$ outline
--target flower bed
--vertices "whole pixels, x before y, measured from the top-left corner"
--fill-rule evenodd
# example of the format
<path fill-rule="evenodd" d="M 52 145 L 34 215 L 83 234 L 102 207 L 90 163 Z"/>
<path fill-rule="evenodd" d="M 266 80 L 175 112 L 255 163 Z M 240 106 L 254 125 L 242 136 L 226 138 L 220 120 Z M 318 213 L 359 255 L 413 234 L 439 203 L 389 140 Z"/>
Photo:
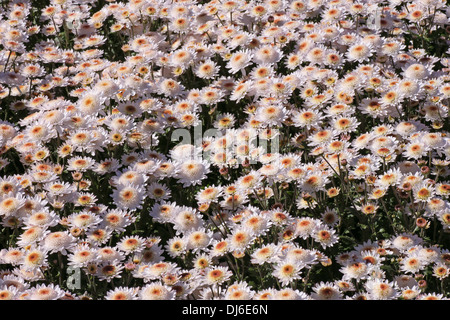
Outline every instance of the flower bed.
<path fill-rule="evenodd" d="M 449 53 L 449 3 L 441 0 L 381 1 L 304 0 L 231 1 L 103 1 L 62 0 L 36 1 L 1 1 L 0 26 L 0 219 L 0 299 L 69 299 L 120 300 L 127 299 L 200 300 L 273 299 L 322 300 L 447 299 L 450 262 L 449 104 L 450 100 Z"/>

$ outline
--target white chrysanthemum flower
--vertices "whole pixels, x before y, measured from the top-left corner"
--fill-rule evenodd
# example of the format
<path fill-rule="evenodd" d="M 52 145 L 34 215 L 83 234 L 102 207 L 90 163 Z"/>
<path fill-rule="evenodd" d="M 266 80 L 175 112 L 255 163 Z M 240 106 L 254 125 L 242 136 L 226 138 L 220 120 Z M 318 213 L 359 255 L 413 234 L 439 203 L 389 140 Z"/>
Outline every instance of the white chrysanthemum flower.
<path fill-rule="evenodd" d="M 34 247 L 29 250 L 26 251 L 22 264 L 23 267 L 27 270 L 36 270 L 44 266 L 47 266 L 48 262 L 47 261 L 47 251 L 44 249 L 40 247 Z"/>
<path fill-rule="evenodd" d="M 203 226 L 203 221 L 200 214 L 195 209 L 183 206 L 179 209 L 173 218 L 172 223 L 174 223 L 174 227 L 178 232 L 185 233 L 193 230 L 198 229 Z"/>
<path fill-rule="evenodd" d="M 304 292 L 287 287 L 280 290 L 276 291 L 275 295 L 274 300 L 311 300 L 310 296 Z"/>
<path fill-rule="evenodd" d="M 400 266 L 400 270 L 407 273 L 415 274 L 419 272 L 423 269 L 424 269 L 426 265 L 425 262 L 419 255 L 415 254 L 412 254 L 402 259 Z"/>
<path fill-rule="evenodd" d="M 114 202 L 118 207 L 120 209 L 129 210 L 133 210 L 142 208 L 142 204 L 144 199 L 145 194 L 145 190 L 142 186 L 131 185 L 121 186 L 113 191 L 113 195 L 112 195 Z"/>
<path fill-rule="evenodd" d="M 330 247 L 335 245 L 338 241 L 339 240 L 335 230 L 327 226 L 320 226 L 320 225 L 315 227 L 314 231 L 312 233 L 312 237 L 324 248 Z"/>
<path fill-rule="evenodd" d="M 136 291 L 138 290 L 135 288 L 121 287 L 117 287 L 113 289 L 108 291 L 105 296 L 105 300 L 137 300 Z"/>
<path fill-rule="evenodd" d="M 71 251 L 68 256 L 68 265 L 76 268 L 80 268 L 85 267 L 89 264 L 96 261 L 98 257 L 97 250 L 98 249 L 92 248 L 88 245 L 84 244 L 85 245 L 78 245 L 74 247 Z"/>
<path fill-rule="evenodd" d="M 276 63 L 282 58 L 282 54 L 281 50 L 276 47 L 266 45 L 259 48 L 254 52 L 253 61 L 254 61 L 258 64 L 272 64 Z"/>
<path fill-rule="evenodd" d="M 230 250 L 242 252 L 243 251 L 251 245 L 256 238 L 256 234 L 251 229 L 243 227 L 240 227 L 232 231 L 228 238 L 230 246 Z"/>
<path fill-rule="evenodd" d="M 103 108 L 104 107 L 102 99 L 100 99 L 99 95 L 94 92 L 87 92 L 78 100 L 77 109 L 84 115 L 95 115 L 99 113 Z"/>
<path fill-rule="evenodd" d="M 43 284 L 38 284 L 37 286 L 31 289 L 29 289 L 30 293 L 29 299 L 32 300 L 57 300 L 63 297 L 65 294 L 64 290 L 61 289 L 58 285 L 50 284 L 49 285 Z"/>
<path fill-rule="evenodd" d="M 161 79 L 161 80 L 158 85 L 159 92 L 164 95 L 169 97 L 182 95 L 184 92 L 185 87 L 179 82 L 173 79 Z"/>
<path fill-rule="evenodd" d="M 420 80 L 424 79 L 429 75 L 429 71 L 428 70 L 424 65 L 417 63 L 413 63 L 405 69 L 404 74 L 405 77 L 411 79 Z"/>
<path fill-rule="evenodd" d="M 141 288 L 138 294 L 140 300 L 174 300 L 176 295 L 175 291 L 170 287 L 165 285 L 160 282 L 154 282 L 149 284 L 148 284 Z"/>
<path fill-rule="evenodd" d="M 390 282 L 386 280 L 382 279 L 376 279 L 372 280 L 369 280 L 365 285 L 368 293 L 372 299 L 377 300 L 393 300 L 399 297 L 400 293 L 397 287 L 394 282 Z"/>
<path fill-rule="evenodd" d="M 285 107 L 273 104 L 265 105 L 258 108 L 256 115 L 256 120 L 260 121 L 264 126 L 281 126 L 283 122 L 288 116 L 288 112 Z"/>
<path fill-rule="evenodd" d="M 7 217 L 13 215 L 25 205 L 25 198 L 21 195 L 23 194 L 19 193 L 13 196 L 3 195 L 0 199 L 0 216 L 4 216 Z"/>
<path fill-rule="evenodd" d="M 416 159 L 416 160 L 426 155 L 427 154 L 429 149 L 426 144 L 420 141 L 412 141 L 406 146 L 404 151 L 403 154 L 406 158 L 411 159 Z"/>
<path fill-rule="evenodd" d="M 194 252 L 198 250 L 203 250 L 210 245 L 211 242 L 213 238 L 213 233 L 203 228 L 199 228 L 201 229 L 193 230 L 191 231 L 186 234 L 186 238 L 188 242 L 188 249 L 193 250 Z"/>
<path fill-rule="evenodd" d="M 239 72 L 237 71 L 241 71 L 245 72 L 244 68 L 250 65 L 253 57 L 253 54 L 248 50 L 242 50 L 233 54 L 230 58 L 226 66 L 230 71 L 232 74 Z"/>
<path fill-rule="evenodd" d="M 372 54 L 372 50 L 369 44 L 360 43 L 356 43 L 349 48 L 347 52 L 347 58 L 352 61 L 355 61 L 362 62 L 368 59 Z"/>
<path fill-rule="evenodd" d="M 138 252 L 140 252 L 144 249 L 145 243 L 145 239 L 139 236 L 125 236 L 116 244 L 117 248 L 127 254 Z"/>
<path fill-rule="evenodd" d="M 215 78 L 218 74 L 219 73 L 219 69 L 215 63 L 211 60 L 207 60 L 199 65 L 196 69 L 195 72 L 197 76 L 203 79 L 211 79 Z"/>
<path fill-rule="evenodd" d="M 365 279 L 368 277 L 368 273 L 370 270 L 369 266 L 366 263 L 362 262 L 354 262 L 344 266 L 340 269 L 341 274 L 342 272 L 343 274 L 343 279 L 346 280 L 354 279 L 358 280 Z"/>
<path fill-rule="evenodd" d="M 94 168 L 95 164 L 95 160 L 93 158 L 89 157 L 76 156 L 69 159 L 68 162 L 67 170 L 69 171 L 84 172 Z"/>
<path fill-rule="evenodd" d="M 295 126 L 302 127 L 306 127 L 308 130 L 312 127 L 316 127 L 320 125 L 322 121 L 322 114 L 318 111 L 310 109 L 306 110 L 297 110 L 292 113 L 292 122 L 293 120 Z"/>
<path fill-rule="evenodd" d="M 46 235 L 42 242 L 42 247 L 50 253 L 59 252 L 66 253 L 66 250 L 68 250 L 75 246 L 77 240 L 67 231 L 56 231 Z"/>
<path fill-rule="evenodd" d="M 251 300 L 255 292 L 251 289 L 251 287 L 245 282 L 240 282 L 232 284 L 228 287 L 224 297 L 223 299 L 226 300 Z"/>
<path fill-rule="evenodd" d="M 219 285 L 225 282 L 230 279 L 233 274 L 232 273 L 228 268 L 229 267 L 220 266 L 216 266 L 218 267 L 212 267 L 207 269 L 204 277 L 203 282 L 208 285 Z"/>
<path fill-rule="evenodd" d="M 203 179 L 205 179 L 210 170 L 209 169 L 210 165 L 207 161 L 192 160 L 188 160 L 178 165 L 179 171 L 176 176 L 180 183 L 182 183 L 185 187 L 192 185 L 200 184 Z"/>
<path fill-rule="evenodd" d="M 287 261 L 282 261 L 276 265 L 273 274 L 273 276 L 277 278 L 283 286 L 286 286 L 290 284 L 290 283 L 298 280 L 301 279 L 301 270 L 303 269 L 304 265 L 298 263 Z"/>
<path fill-rule="evenodd" d="M 251 263 L 253 264 L 257 264 L 261 265 L 265 263 L 271 263 L 269 264 L 275 263 L 280 261 L 280 256 L 279 258 L 281 251 L 280 249 L 277 245 L 273 244 L 269 244 L 255 250 L 251 255 Z"/>
<path fill-rule="evenodd" d="M 180 49 L 170 54 L 170 64 L 176 67 L 180 67 L 185 68 L 191 64 L 195 61 L 195 55 L 196 57 L 195 51 L 187 49 Z"/>
<path fill-rule="evenodd" d="M 311 298 L 315 300 L 341 300 L 342 298 L 343 297 L 339 287 L 335 284 L 331 282 L 321 282 L 317 284 L 312 288 L 313 292 L 311 294 Z"/>
<path fill-rule="evenodd" d="M 416 245 L 418 245 L 422 243 L 422 241 L 418 236 L 404 233 L 399 235 L 395 236 L 391 239 L 392 246 L 396 249 L 402 252 L 404 252 L 410 248 Z"/>

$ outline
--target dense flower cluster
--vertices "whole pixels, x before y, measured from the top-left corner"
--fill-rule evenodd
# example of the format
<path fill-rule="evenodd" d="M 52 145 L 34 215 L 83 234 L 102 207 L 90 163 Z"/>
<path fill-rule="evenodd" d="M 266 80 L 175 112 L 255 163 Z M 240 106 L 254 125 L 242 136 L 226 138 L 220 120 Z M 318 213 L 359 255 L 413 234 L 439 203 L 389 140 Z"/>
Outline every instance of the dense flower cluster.
<path fill-rule="evenodd" d="M 174 1 L 150 0 L 113 1 L 59 0 L 43 1 L 16 0 L 2 1 L 0 15 L 0 221 L 0 299 L 366 299 L 448 299 L 450 264 L 450 139 L 449 135 L 450 71 L 450 10 L 446 0 L 354 0 Z"/>

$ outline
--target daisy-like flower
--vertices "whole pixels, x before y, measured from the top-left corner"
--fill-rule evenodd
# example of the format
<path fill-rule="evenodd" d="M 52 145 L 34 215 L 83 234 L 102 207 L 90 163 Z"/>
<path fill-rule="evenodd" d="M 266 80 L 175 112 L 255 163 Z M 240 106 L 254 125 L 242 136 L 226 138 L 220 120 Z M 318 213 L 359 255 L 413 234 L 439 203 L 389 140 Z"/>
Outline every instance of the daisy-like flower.
<path fill-rule="evenodd" d="M 56 231 L 46 235 L 42 242 L 42 247 L 50 253 L 59 252 L 66 255 L 67 251 L 74 246 L 76 240 L 69 232 L 65 231 Z"/>
<path fill-rule="evenodd" d="M 123 232 L 127 226 L 134 222 L 135 218 L 128 212 L 123 210 L 117 209 L 111 209 L 106 211 L 102 215 L 102 224 L 103 224 L 110 229 L 117 232 Z"/>
<path fill-rule="evenodd" d="M 287 118 L 288 114 L 286 108 L 277 105 L 269 104 L 270 105 L 265 105 L 258 108 L 256 115 L 256 120 L 257 120 L 264 124 L 264 126 L 281 126 L 283 121 Z"/>
<path fill-rule="evenodd" d="M 38 226 L 30 226 L 25 229 L 23 233 L 19 236 L 17 244 L 24 247 L 37 244 L 40 241 L 50 232 L 47 228 Z"/>
<path fill-rule="evenodd" d="M 435 293 L 424 293 L 417 296 L 416 300 L 447 300 L 449 299 L 445 298 L 443 294 Z"/>
<path fill-rule="evenodd" d="M 289 262 L 284 262 L 282 261 L 276 265 L 273 274 L 273 276 L 277 278 L 283 286 L 289 285 L 292 282 L 301 279 L 301 270 L 302 270 L 304 266 L 303 265 L 299 263 Z"/>
<path fill-rule="evenodd" d="M 241 50 L 231 55 L 231 56 L 226 66 L 232 74 L 236 73 L 240 71 L 245 73 L 245 68 L 250 65 L 253 57 L 253 54 L 248 50 Z"/>
<path fill-rule="evenodd" d="M 425 202 L 433 198 L 435 192 L 433 186 L 425 182 L 421 182 L 413 186 L 413 195 L 416 202 Z"/>
<path fill-rule="evenodd" d="M 254 251 L 251 256 L 251 263 L 261 265 L 265 263 L 271 263 L 269 264 L 275 263 L 280 261 L 280 248 L 274 244 L 269 244 L 267 245 L 262 247 Z"/>
<path fill-rule="evenodd" d="M 140 300 L 174 300 L 176 296 L 176 292 L 170 287 L 158 281 L 147 284 L 138 291 L 138 296 Z"/>
<path fill-rule="evenodd" d="M 27 270 L 31 270 L 32 271 L 48 265 L 48 259 L 47 252 L 44 248 L 37 246 L 35 246 L 26 251 L 22 262 L 22 266 Z"/>
<path fill-rule="evenodd" d="M 380 279 L 369 280 L 365 285 L 365 286 L 370 297 L 375 300 L 393 300 L 399 297 L 400 293 L 395 283 Z"/>
<path fill-rule="evenodd" d="M 177 215 L 180 208 L 177 207 L 175 203 L 171 203 L 164 202 L 155 204 L 149 213 L 152 218 L 153 219 L 158 222 L 163 223 L 172 222 L 176 215 Z"/>
<path fill-rule="evenodd" d="M 242 192 L 238 192 L 230 195 L 225 196 L 224 200 L 221 201 L 220 204 L 224 209 L 231 210 L 237 210 L 235 209 L 240 208 L 247 203 L 249 200 L 248 195 Z"/>
<path fill-rule="evenodd" d="M 328 226 L 333 227 L 339 223 L 340 219 L 339 215 L 335 209 L 326 208 L 326 209 L 322 214 L 321 218 L 323 223 Z"/>
<path fill-rule="evenodd" d="M 116 244 L 117 248 L 127 254 L 138 252 L 140 252 L 144 249 L 145 243 L 145 239 L 139 236 L 125 236 Z"/>
<path fill-rule="evenodd" d="M 105 262 L 100 264 L 97 269 L 96 275 L 100 281 L 105 281 L 109 282 L 113 279 L 122 277 L 121 275 L 124 268 L 124 267 L 118 260 L 114 260 L 110 262 Z"/>
<path fill-rule="evenodd" d="M 442 280 L 448 277 L 450 273 L 450 270 L 448 266 L 443 263 L 436 263 L 433 267 L 433 276 L 434 276 L 439 279 Z"/>
<path fill-rule="evenodd" d="M 429 149 L 423 142 L 419 141 L 412 141 L 405 147 L 405 151 L 403 153 L 404 156 L 409 159 L 416 159 L 416 160 L 426 155 Z"/>
<path fill-rule="evenodd" d="M 165 185 L 160 183 L 155 182 L 148 186 L 147 188 L 149 197 L 158 201 L 167 200 L 170 198 L 171 192 L 169 188 Z"/>
<path fill-rule="evenodd" d="M 179 209 L 173 218 L 172 223 L 174 223 L 174 228 L 178 231 L 184 233 L 200 228 L 204 224 L 200 214 L 195 209 L 188 207 L 184 206 Z"/>
<path fill-rule="evenodd" d="M 355 262 L 344 266 L 339 270 L 343 273 L 343 278 L 344 280 L 357 279 L 357 280 L 366 279 L 368 276 L 369 268 L 367 264 L 362 262 Z"/>
<path fill-rule="evenodd" d="M 233 284 L 228 287 L 224 297 L 224 300 L 250 300 L 252 299 L 255 292 L 251 289 L 246 282 L 239 282 Z"/>
<path fill-rule="evenodd" d="M 31 289 L 30 290 L 30 294 L 29 299 L 32 300 L 58 300 L 62 298 L 65 294 L 65 293 L 58 285 L 50 284 L 49 285 L 43 284 L 38 284 L 37 286 Z"/>
<path fill-rule="evenodd" d="M 112 195 L 114 202 L 118 207 L 118 209 L 129 210 L 134 210 L 142 208 L 142 204 L 144 199 L 145 191 L 141 186 L 129 184 L 129 185 L 119 187 L 119 188 L 114 190 Z"/>
<path fill-rule="evenodd" d="M 77 268 L 87 267 L 90 263 L 97 261 L 97 250 L 94 248 L 92 248 L 87 245 L 81 245 L 77 246 L 74 246 L 71 250 L 71 251 L 68 255 L 68 265 Z"/>
<path fill-rule="evenodd" d="M 405 271 L 403 272 L 414 274 L 420 272 L 425 266 L 425 264 L 423 260 L 420 256 L 414 254 L 407 257 L 401 261 L 400 270 Z"/>
<path fill-rule="evenodd" d="M 105 300 L 135 300 L 137 299 L 136 294 L 136 289 L 132 288 L 124 287 L 117 287 L 113 289 L 108 291 L 105 296 Z"/>
<path fill-rule="evenodd" d="M 429 75 L 429 71 L 428 70 L 424 65 L 417 63 L 413 63 L 406 68 L 404 72 L 404 76 L 407 78 L 411 79 L 420 80 L 424 79 Z"/>
<path fill-rule="evenodd" d="M 295 125 L 299 127 L 305 127 L 308 129 L 318 126 L 322 123 L 322 115 L 319 111 L 315 111 L 310 109 L 306 110 L 302 110 L 294 111 L 292 114 L 292 119 Z"/>
<path fill-rule="evenodd" d="M 303 239 L 305 239 L 312 235 L 312 233 L 315 227 L 319 225 L 320 221 L 317 220 L 312 218 L 306 217 L 302 217 L 304 218 L 300 218 L 296 219 L 295 228 L 295 235 L 300 237 Z"/>
<path fill-rule="evenodd" d="M 97 259 L 101 262 L 122 261 L 124 258 L 124 253 L 118 249 L 114 247 L 114 248 L 109 246 L 106 246 L 102 247 L 96 248 L 97 255 Z M 94 248 L 96 247 L 92 246 L 90 247 Z"/>
<path fill-rule="evenodd" d="M 89 157 L 85 157 L 77 156 L 69 159 L 68 162 L 67 170 L 71 171 L 84 172 L 88 170 L 93 169 L 95 164 L 95 160 Z"/>
<path fill-rule="evenodd" d="M 6 301 L 7 300 L 16 300 L 19 295 L 19 289 L 13 286 L 9 286 L 3 285 L 0 288 L 0 300 Z"/>
<path fill-rule="evenodd" d="M 347 58 L 351 61 L 355 61 L 362 62 L 366 60 L 373 54 L 373 50 L 369 44 L 359 43 L 355 43 L 348 49 L 347 54 Z"/>
<path fill-rule="evenodd" d="M 78 101 L 77 108 L 82 114 L 86 116 L 89 115 L 95 115 L 99 113 L 102 109 L 103 107 L 103 102 L 98 95 L 93 92 L 86 92 Z"/>
<path fill-rule="evenodd" d="M 197 67 L 195 72 L 197 76 L 203 79 L 212 79 L 216 77 L 218 75 L 219 69 L 215 63 L 211 60 L 207 60 L 201 64 Z"/>
<path fill-rule="evenodd" d="M 188 65 L 192 64 L 195 59 L 195 53 L 193 50 L 179 49 L 171 54 L 170 58 L 171 58 L 170 62 L 173 66 L 178 67 L 186 68 Z"/>
<path fill-rule="evenodd" d="M 418 286 L 415 286 L 411 287 L 402 288 L 399 296 L 403 299 L 408 300 L 413 300 L 418 296 L 419 296 L 421 292 Z"/>
<path fill-rule="evenodd" d="M 206 249 L 210 244 L 213 238 L 213 233 L 210 231 L 208 231 L 204 228 L 199 228 L 201 229 L 191 231 L 186 234 L 186 238 L 188 242 L 188 249 L 195 251 L 202 250 Z"/>
<path fill-rule="evenodd" d="M 14 196 L 4 195 L 0 198 L 0 214 L 1 216 L 5 216 L 7 217 L 13 215 L 24 205 L 25 205 L 25 198 L 19 193 L 15 195 Z"/>
<path fill-rule="evenodd" d="M 208 203 L 217 200 L 222 194 L 222 187 L 213 185 L 208 187 L 204 188 L 196 194 L 196 200 L 200 203 Z"/>
<path fill-rule="evenodd" d="M 106 227 L 105 228 L 98 226 L 100 227 L 94 228 L 93 228 L 86 233 L 87 239 L 88 241 L 98 245 L 106 243 L 110 238 L 112 235 L 112 230 Z"/>
<path fill-rule="evenodd" d="M 391 241 L 394 248 L 400 250 L 398 251 L 404 252 L 410 248 L 416 245 L 419 245 L 423 242 L 420 238 L 415 235 L 404 233 L 392 237 Z"/>
<path fill-rule="evenodd" d="M 83 230 L 85 230 L 93 227 L 98 225 L 98 224 L 102 222 L 102 219 L 95 214 L 87 211 L 83 211 L 83 212 L 71 214 L 68 218 L 68 224 L 73 227 L 79 228 Z"/>
<path fill-rule="evenodd" d="M 303 180 L 302 187 L 306 192 L 316 191 L 319 190 L 323 190 L 325 186 L 328 182 L 329 180 L 326 174 L 323 173 L 318 171 L 310 171 L 305 177 Z"/>
<path fill-rule="evenodd" d="M 173 79 L 163 79 L 165 80 L 161 80 L 158 86 L 159 92 L 164 95 L 169 97 L 174 96 L 180 96 L 185 93 L 184 92 L 185 87 L 180 83 L 177 81 Z"/>
<path fill-rule="evenodd" d="M 186 187 L 187 186 L 200 184 L 202 180 L 206 178 L 206 176 L 209 172 L 209 163 L 205 161 L 190 160 L 185 162 L 178 165 L 179 170 L 177 176 L 178 180 Z"/>
<path fill-rule="evenodd" d="M 214 123 L 214 127 L 220 129 L 225 129 L 232 128 L 234 125 L 236 120 L 233 114 L 229 113 L 224 113 L 226 114 L 222 114 L 217 117 L 215 122 Z"/>
<path fill-rule="evenodd" d="M 213 240 L 212 243 L 212 247 L 210 251 L 210 255 L 213 257 L 216 257 L 221 256 L 227 253 L 229 250 L 230 249 L 229 242 L 228 240 Z"/>
<path fill-rule="evenodd" d="M 241 224 L 245 227 L 250 229 L 251 230 L 256 234 L 263 235 L 268 231 L 271 225 L 270 219 L 268 221 L 267 217 L 260 214 L 255 213 L 248 216 L 244 218 Z"/>
<path fill-rule="evenodd" d="M 259 48 L 254 52 L 253 61 L 257 63 L 258 64 L 266 64 L 270 65 L 278 62 L 282 57 L 281 50 L 276 47 L 268 46 L 266 45 Z"/>
<path fill-rule="evenodd" d="M 250 172 L 244 176 L 242 176 L 237 180 L 236 184 L 238 189 L 243 191 L 248 190 L 250 191 L 260 187 L 261 183 L 260 182 L 260 173 L 256 171 L 251 171 L 253 172 Z"/>
<path fill-rule="evenodd" d="M 311 298 L 315 300 L 341 300 L 342 298 L 342 294 L 339 288 L 336 284 L 329 282 L 320 282 L 313 287 L 313 293 L 311 293 Z"/>
<path fill-rule="evenodd" d="M 338 242 L 338 236 L 335 235 L 335 230 L 327 226 L 322 226 L 318 225 L 312 233 L 312 237 L 324 248 L 330 247 L 334 245 Z"/>
<path fill-rule="evenodd" d="M 232 231 L 232 232 L 228 237 L 229 244 L 230 248 L 230 250 L 237 251 L 243 251 L 251 245 L 256 238 L 256 234 L 251 229 L 244 227 L 239 227 Z"/>
<path fill-rule="evenodd" d="M 339 133 L 347 133 L 352 132 L 358 127 L 360 123 L 358 121 L 355 117 L 349 117 L 341 116 L 337 118 L 332 122 L 332 124 L 334 129 Z"/>
<path fill-rule="evenodd" d="M 209 268 L 205 271 L 205 275 L 203 279 L 203 283 L 207 285 L 220 285 L 224 283 L 230 279 L 232 275 L 232 272 L 226 267 L 222 266 L 218 266 L 213 268 Z"/>
<path fill-rule="evenodd" d="M 382 188 L 386 188 L 392 185 L 397 185 L 400 181 L 402 177 L 402 175 L 399 169 L 389 169 L 386 173 L 379 177 L 375 183 L 375 185 L 380 187 Z"/>

